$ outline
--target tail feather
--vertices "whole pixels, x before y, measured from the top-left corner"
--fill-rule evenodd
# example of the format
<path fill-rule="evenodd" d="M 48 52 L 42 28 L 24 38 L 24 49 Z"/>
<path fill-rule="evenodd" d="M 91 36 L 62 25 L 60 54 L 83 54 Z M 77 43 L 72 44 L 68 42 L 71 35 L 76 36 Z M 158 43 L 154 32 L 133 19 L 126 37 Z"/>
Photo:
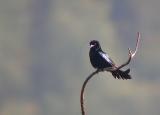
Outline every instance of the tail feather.
<path fill-rule="evenodd" d="M 128 69 L 125 71 L 120 70 L 114 71 L 113 70 L 112 74 L 115 79 L 117 78 L 120 79 L 127 79 L 125 80 L 130 79 L 131 79 L 131 76 L 129 75 L 130 69 Z"/>

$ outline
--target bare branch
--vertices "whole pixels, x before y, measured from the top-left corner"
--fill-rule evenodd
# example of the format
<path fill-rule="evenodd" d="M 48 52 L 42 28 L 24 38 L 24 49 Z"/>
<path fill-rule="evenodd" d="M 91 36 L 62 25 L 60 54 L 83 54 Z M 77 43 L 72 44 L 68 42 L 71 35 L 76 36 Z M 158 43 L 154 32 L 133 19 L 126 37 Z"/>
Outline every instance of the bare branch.
<path fill-rule="evenodd" d="M 85 115 L 84 104 L 84 90 L 88 81 L 96 74 L 101 71 L 97 69 L 97 70 L 92 73 L 88 76 L 84 82 L 81 90 L 80 101 L 81 105 L 81 109 L 82 115 Z"/>
<path fill-rule="evenodd" d="M 131 60 L 136 54 L 138 50 L 139 43 L 140 37 L 141 37 L 139 32 L 137 32 L 137 38 L 135 51 L 132 53 L 133 52 L 129 49 L 131 48 L 128 48 L 129 54 L 128 53 L 129 57 L 128 60 L 123 64 L 117 67 L 111 68 L 107 68 L 104 70 L 109 71 L 115 71 L 120 69 L 129 64 Z"/>
<path fill-rule="evenodd" d="M 137 32 L 137 38 L 136 47 L 134 53 L 132 53 L 132 57 L 134 57 L 138 50 L 139 42 L 139 41 L 141 37 L 141 36 L 140 32 Z"/>

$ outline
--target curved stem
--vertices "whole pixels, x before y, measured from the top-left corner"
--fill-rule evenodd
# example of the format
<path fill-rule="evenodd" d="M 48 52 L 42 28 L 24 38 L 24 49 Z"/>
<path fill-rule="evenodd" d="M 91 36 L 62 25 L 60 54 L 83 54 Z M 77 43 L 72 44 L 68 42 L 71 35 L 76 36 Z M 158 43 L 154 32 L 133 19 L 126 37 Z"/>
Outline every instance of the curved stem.
<path fill-rule="evenodd" d="M 81 90 L 80 101 L 81 105 L 81 109 L 82 115 L 85 115 L 84 104 L 84 90 L 86 86 L 86 85 L 91 78 L 101 70 L 98 70 L 97 68 L 97 70 L 93 72 L 88 76 L 84 82 Z"/>

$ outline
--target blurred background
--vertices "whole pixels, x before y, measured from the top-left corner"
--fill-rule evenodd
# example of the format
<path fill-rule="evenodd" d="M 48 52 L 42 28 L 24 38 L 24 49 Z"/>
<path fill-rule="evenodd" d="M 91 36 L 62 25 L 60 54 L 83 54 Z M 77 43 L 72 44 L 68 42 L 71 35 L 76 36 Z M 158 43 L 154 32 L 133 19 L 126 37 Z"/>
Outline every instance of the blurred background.
<path fill-rule="evenodd" d="M 88 115 L 152 115 L 159 115 L 160 111 L 160 89 L 159 91 L 160 83 L 160 60 L 159 62 L 160 56 L 159 52 L 160 48 L 160 17 L 159 13 L 160 9 L 159 5 L 160 1 L 158 0 L 74 0 L 1 0 L 0 3 L 0 115 L 81 115 L 79 97 L 80 99 L 80 91 L 83 83 L 86 78 L 94 69 L 90 64 L 88 55 L 89 49 L 88 44 L 90 40 L 94 39 L 99 40 L 104 51 L 107 52 L 118 66 L 128 59 L 128 47 L 134 49 L 135 47 L 137 32 L 141 32 L 142 36 L 138 53 L 128 66 L 131 70 L 132 80 L 115 80 L 110 73 L 105 72 L 97 74 L 88 84 L 85 93 L 85 107 L 86 105 Z"/>

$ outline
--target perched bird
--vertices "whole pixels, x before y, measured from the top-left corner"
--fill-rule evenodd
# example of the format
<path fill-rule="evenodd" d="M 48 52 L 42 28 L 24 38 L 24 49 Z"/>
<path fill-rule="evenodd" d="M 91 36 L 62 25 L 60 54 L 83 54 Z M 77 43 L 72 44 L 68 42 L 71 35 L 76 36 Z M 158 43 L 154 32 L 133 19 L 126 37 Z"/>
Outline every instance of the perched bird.
<path fill-rule="evenodd" d="M 92 65 L 94 68 L 104 70 L 105 68 L 112 67 L 116 68 L 116 66 L 112 60 L 106 53 L 102 51 L 100 44 L 97 40 L 92 40 L 90 43 L 90 49 L 89 53 L 90 61 Z M 131 79 L 131 76 L 129 75 L 130 69 L 125 70 L 127 71 L 118 70 L 114 71 L 111 72 L 114 78 L 123 79 Z"/>

